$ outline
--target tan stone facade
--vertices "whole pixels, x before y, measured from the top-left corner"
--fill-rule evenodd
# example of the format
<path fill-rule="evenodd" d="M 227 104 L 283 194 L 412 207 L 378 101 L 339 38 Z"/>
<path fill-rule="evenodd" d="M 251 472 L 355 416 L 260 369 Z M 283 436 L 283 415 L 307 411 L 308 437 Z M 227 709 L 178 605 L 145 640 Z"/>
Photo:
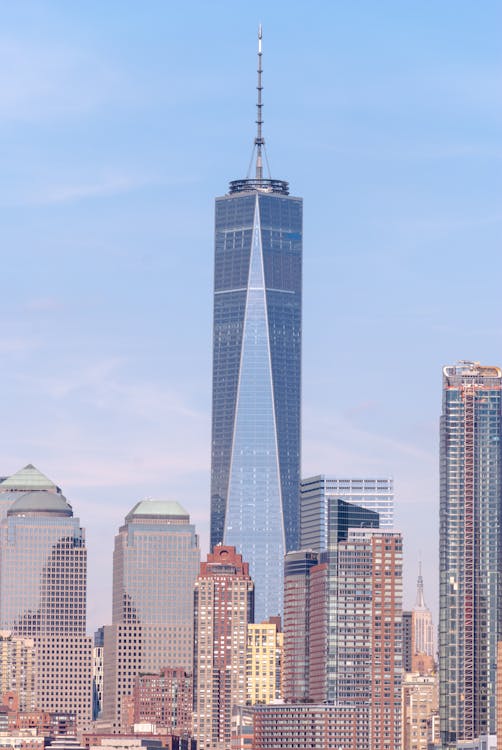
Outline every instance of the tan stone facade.
<path fill-rule="evenodd" d="M 207 562 L 201 564 L 201 570 L 195 585 L 195 644 L 194 663 L 196 667 L 195 681 L 194 720 L 194 733 L 198 750 L 231 750 L 232 715 L 233 707 L 245 704 L 247 692 L 246 677 L 246 662 L 248 623 L 252 619 L 254 586 L 248 571 L 248 566 L 232 546 L 216 546 L 213 553 L 208 555 Z"/>

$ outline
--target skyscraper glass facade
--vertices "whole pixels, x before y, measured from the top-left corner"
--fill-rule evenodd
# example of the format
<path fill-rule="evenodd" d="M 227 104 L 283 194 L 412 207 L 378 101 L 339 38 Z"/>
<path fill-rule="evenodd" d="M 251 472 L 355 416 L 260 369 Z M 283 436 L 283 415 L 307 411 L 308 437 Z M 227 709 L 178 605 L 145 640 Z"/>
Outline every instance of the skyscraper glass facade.
<path fill-rule="evenodd" d="M 501 636 L 501 603 L 500 588 L 501 566 L 501 443 L 502 371 L 496 367 L 486 367 L 473 362 L 461 362 L 443 369 L 443 409 L 441 421 L 440 498 L 440 611 L 439 644 L 441 733 L 443 748 L 454 748 L 459 739 L 468 739 L 495 732 L 496 658 L 497 641 Z"/>
<path fill-rule="evenodd" d="M 193 657 L 193 593 L 200 560 L 198 537 L 186 511 L 178 502 L 146 499 L 137 503 L 128 514 L 116 537 L 113 562 L 113 599 L 112 626 L 104 626 L 104 666 L 103 717 L 117 731 L 128 731 L 130 715 L 123 699 L 133 693 L 136 678 L 139 673 L 158 673 L 163 667 L 191 669 Z"/>
<path fill-rule="evenodd" d="M 332 499 L 339 499 L 346 502 L 377 513 L 379 518 L 378 527 L 384 529 L 392 529 L 394 525 L 394 494 L 392 478 L 349 478 L 318 475 L 301 480 L 301 497 L 300 544 L 302 549 L 310 547 L 317 549 L 327 549 L 328 521 L 328 512 L 329 504 Z"/>
<path fill-rule="evenodd" d="M 283 696 L 286 701 L 306 701 L 309 697 L 309 651 L 310 635 L 309 630 L 310 594 L 310 571 L 319 563 L 319 557 L 317 553 L 309 550 L 287 552 L 284 564 L 284 667 Z"/>
<path fill-rule="evenodd" d="M 212 479 L 211 484 L 211 547 L 221 542 L 235 546 L 249 563 L 251 575 L 256 583 L 256 619 L 261 620 L 282 611 L 282 572 L 284 552 L 298 547 L 299 533 L 301 328 L 302 226 L 302 200 L 288 195 L 287 183 L 270 180 L 243 180 L 231 183 L 230 194 L 216 200 L 213 354 Z"/>
<path fill-rule="evenodd" d="M 0 522 L 0 628 L 33 640 L 35 656 L 35 705 L 49 712 L 69 712 L 75 714 L 78 729 L 86 729 L 92 718 L 92 640 L 86 636 L 86 571 L 87 557 L 84 532 L 70 505 L 55 485 L 31 465 L 9 479 L 7 494 L 12 494 L 11 503 L 6 516 Z M 35 487 L 23 492 L 23 487 Z"/>
<path fill-rule="evenodd" d="M 113 568 L 113 623 L 176 625 L 188 628 L 187 652 L 191 646 L 191 629 L 193 618 L 193 587 L 199 568 L 200 554 L 194 525 L 190 524 L 189 514 L 176 502 L 147 499 L 139 502 L 126 517 L 126 523 L 120 530 L 115 541 Z"/>
<path fill-rule="evenodd" d="M 0 627 L 20 635 L 30 636 L 47 635 L 84 635 L 86 623 L 86 552 L 84 534 L 78 518 L 73 517 L 72 509 L 63 496 L 46 491 L 35 491 L 20 494 L 7 513 L 7 517 L 0 523 Z"/>
<path fill-rule="evenodd" d="M 379 528 L 380 524 L 379 513 L 327 494 L 323 492 L 308 492 L 308 499 L 302 491 L 301 518 L 301 549 L 312 549 L 319 553 L 336 549 L 336 544 L 347 538 L 349 528 Z"/>

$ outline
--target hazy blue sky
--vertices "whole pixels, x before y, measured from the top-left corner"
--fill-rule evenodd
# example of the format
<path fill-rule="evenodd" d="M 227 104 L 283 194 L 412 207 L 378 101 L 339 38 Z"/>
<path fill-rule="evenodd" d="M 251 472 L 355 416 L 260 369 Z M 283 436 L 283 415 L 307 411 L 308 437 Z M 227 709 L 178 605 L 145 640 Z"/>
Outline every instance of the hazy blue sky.
<path fill-rule="evenodd" d="M 126 2 L 3 2 L 0 7 L 0 179 L 2 451 L 0 473 L 9 474 L 31 461 L 61 486 L 86 528 L 90 558 L 90 628 L 111 620 L 111 563 L 114 534 L 132 505 L 145 496 L 179 499 L 191 513 L 207 551 L 209 495 L 213 198 L 226 192 L 228 180 L 246 175 L 254 132 L 256 29 L 263 23 L 265 137 L 273 177 L 290 180 L 292 194 L 304 196 L 304 283 L 303 474 L 395 476 L 397 525 L 405 534 L 406 604 L 412 605 L 419 550 L 423 555 L 426 599 L 437 607 L 438 439 L 442 365 L 462 358 L 502 365 L 502 326 L 500 318 L 502 195 L 502 91 L 501 2 L 440 2 Z"/>

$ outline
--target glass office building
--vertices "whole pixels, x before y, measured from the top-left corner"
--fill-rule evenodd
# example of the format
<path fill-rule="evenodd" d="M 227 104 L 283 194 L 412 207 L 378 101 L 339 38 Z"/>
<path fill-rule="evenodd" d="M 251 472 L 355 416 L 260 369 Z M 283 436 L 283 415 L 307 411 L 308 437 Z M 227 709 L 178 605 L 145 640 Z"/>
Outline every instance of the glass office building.
<path fill-rule="evenodd" d="M 440 709 L 442 748 L 456 748 L 459 740 L 470 739 L 495 732 L 497 641 L 501 639 L 501 497 L 502 369 L 464 361 L 443 369 L 443 405 L 440 440 L 440 614 L 439 637 Z"/>
<path fill-rule="evenodd" d="M 187 511 L 176 501 L 146 499 L 137 503 L 127 515 L 124 523 L 115 539 L 113 562 L 113 595 L 112 626 L 104 626 L 104 667 L 103 718 L 112 725 L 114 731 L 129 732 L 129 715 L 124 702 L 124 696 L 132 695 L 138 673 L 158 673 L 163 667 L 191 669 L 193 656 L 193 593 L 200 562 L 200 554 L 197 534 Z"/>
<path fill-rule="evenodd" d="M 257 133 L 254 141 L 255 177 L 231 181 L 228 195 L 216 199 L 213 331 L 213 375 L 211 497 L 211 548 L 220 543 L 234 546 L 248 563 L 255 586 L 255 614 L 258 622 L 282 612 L 283 586 L 283 558 L 286 551 L 298 549 L 299 532 L 301 334 L 302 254 L 302 199 L 289 195 L 288 182 L 263 176 L 264 139 L 262 133 L 262 29 L 258 31 Z"/>
<path fill-rule="evenodd" d="M 301 547 L 326 548 L 328 504 L 332 498 L 338 498 L 344 501 L 378 513 L 379 519 L 379 527 L 383 529 L 394 529 L 394 498 L 393 479 L 388 477 L 372 478 L 359 478 L 337 477 L 326 475 L 317 475 L 302 479 L 301 483 L 300 540 Z M 312 533 L 322 535 L 313 542 Z"/>
<path fill-rule="evenodd" d="M 380 513 L 341 499 L 321 491 L 304 491 L 306 482 L 302 482 L 300 537 L 302 549 L 312 549 L 319 553 L 336 549 L 336 544 L 347 538 L 349 528 L 380 528 Z M 307 488 L 311 486 L 307 484 Z"/>
<path fill-rule="evenodd" d="M 298 548 L 299 522 L 302 227 L 302 200 L 288 195 L 287 182 L 261 179 L 231 182 L 229 194 L 216 200 L 213 359 L 212 478 L 211 497 L 211 547 L 222 542 L 235 546 L 249 564 L 256 587 L 256 616 L 259 621 L 282 611 L 282 571 L 285 551 Z"/>
<path fill-rule="evenodd" d="M 78 730 L 87 729 L 92 719 L 92 642 L 86 635 L 86 585 L 87 555 L 84 532 L 70 505 L 57 487 L 30 464 L 12 477 L 1 492 L 0 503 L 10 495 L 10 506 L 5 517 L 0 522 L 0 630 L 32 639 L 35 650 L 35 705 L 49 712 L 75 713 Z"/>
<path fill-rule="evenodd" d="M 186 510 L 176 501 L 146 499 L 137 503 L 127 516 L 116 537 L 113 561 L 113 623 L 151 625 L 156 624 L 189 628 L 189 636 L 187 645 L 190 655 L 193 614 L 193 587 L 199 569 L 200 557 L 197 534 Z"/>
<path fill-rule="evenodd" d="M 11 630 L 18 635 L 33 636 L 52 634 L 59 635 L 85 635 L 86 617 L 86 553 L 84 533 L 78 518 L 73 516 L 73 511 L 63 495 L 46 491 L 21 492 L 7 513 L 7 517 L 0 523 L 0 625 L 2 629 Z"/>

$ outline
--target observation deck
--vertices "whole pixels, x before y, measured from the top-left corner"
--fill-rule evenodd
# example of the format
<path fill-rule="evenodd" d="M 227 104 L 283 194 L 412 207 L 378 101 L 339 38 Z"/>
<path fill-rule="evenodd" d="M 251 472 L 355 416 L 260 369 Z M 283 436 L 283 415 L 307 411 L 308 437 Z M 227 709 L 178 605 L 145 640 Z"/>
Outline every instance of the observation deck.
<path fill-rule="evenodd" d="M 229 193 L 231 194 L 257 191 L 265 193 L 271 193 L 285 195 L 289 195 L 289 183 L 286 181 L 273 179 L 255 178 L 246 178 L 244 179 L 234 180 L 229 183 Z"/>

